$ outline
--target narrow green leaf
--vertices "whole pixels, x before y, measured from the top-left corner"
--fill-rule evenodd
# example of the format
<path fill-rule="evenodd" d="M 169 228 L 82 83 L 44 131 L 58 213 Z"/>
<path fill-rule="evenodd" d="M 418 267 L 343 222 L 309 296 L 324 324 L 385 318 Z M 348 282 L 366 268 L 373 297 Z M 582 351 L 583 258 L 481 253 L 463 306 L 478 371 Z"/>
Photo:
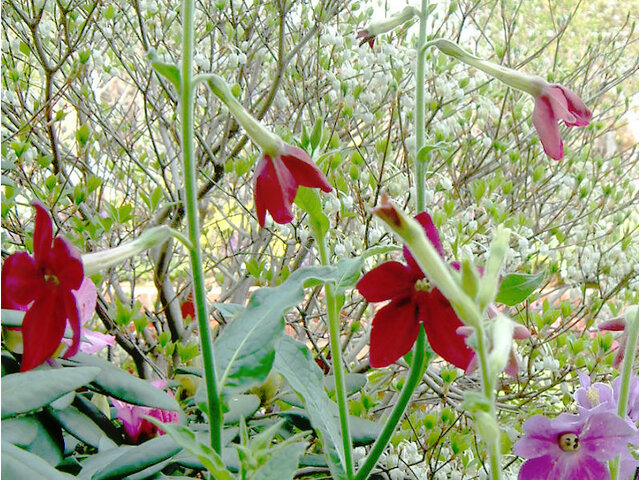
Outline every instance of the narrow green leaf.
<path fill-rule="evenodd" d="M 344 460 L 340 430 L 337 420 L 338 414 L 335 403 L 331 402 L 323 386 L 323 376 L 311 353 L 305 345 L 287 336 L 283 336 L 276 346 L 276 356 L 274 367 L 286 380 L 289 384 L 301 397 L 312 424 L 317 431 L 323 443 L 325 452 L 334 478 L 342 478 L 344 474 Z"/>
<path fill-rule="evenodd" d="M 540 273 L 536 274 L 510 274 L 505 276 L 502 280 L 496 299 L 497 302 L 510 306 L 514 306 L 528 298 L 541 284 L 545 278 L 545 273 Z"/>
<path fill-rule="evenodd" d="M 91 476 L 91 480 L 115 480 L 135 473 L 162 462 L 176 454 L 182 449 L 170 436 L 164 435 L 150 440 L 140 445 L 122 451 L 122 453 L 101 469 Z M 164 430 L 166 425 L 161 425 Z"/>
<path fill-rule="evenodd" d="M 103 392 L 113 397 L 126 402 L 138 405 L 175 411 L 180 411 L 180 407 L 174 398 L 143 380 L 133 376 L 127 372 L 96 356 L 79 353 L 67 361 L 68 364 L 87 365 L 100 368 L 100 372 L 96 377 L 93 383 L 99 387 Z"/>
<path fill-rule="evenodd" d="M 88 417 L 72 406 L 70 406 L 62 410 L 51 409 L 49 413 L 56 419 L 65 430 L 75 437 L 83 442 L 96 448 L 100 446 L 101 439 L 104 445 L 116 446 L 114 442 L 106 436 L 104 432 Z"/>
<path fill-rule="evenodd" d="M 304 453 L 306 446 L 302 443 L 293 443 L 277 450 L 268 460 L 257 469 L 252 477 L 252 480 L 291 480 L 294 476 L 297 470 L 300 456 Z"/>
<path fill-rule="evenodd" d="M 68 393 L 88 384 L 100 373 L 100 369 L 93 367 L 70 368 L 33 370 L 26 372 L 7 375 L 2 378 L 1 387 L 1 399 L 2 419 L 11 417 L 20 414 L 28 413 L 39 409 Z"/>
<path fill-rule="evenodd" d="M 68 480 L 75 478 L 57 470 L 51 466 L 38 456 L 28 452 L 7 442 L 2 441 L 1 469 L 2 475 L 9 479 L 24 479 L 53 480 Z"/>
<path fill-rule="evenodd" d="M 179 94 L 181 90 L 181 73 L 178 67 L 174 64 L 166 63 L 161 61 L 155 52 L 150 52 L 148 56 L 151 63 L 152 68 L 160 75 L 164 77 L 172 83 L 176 89 Z"/>
<path fill-rule="evenodd" d="M 310 139 L 310 143 L 312 150 L 316 149 L 320 143 L 322 139 L 323 129 L 323 122 L 322 118 L 318 118 L 314 126 Z"/>
<path fill-rule="evenodd" d="M 333 267 L 309 267 L 298 270 L 289 276 L 286 281 L 276 287 L 263 288 L 254 293 L 246 309 L 237 315 L 234 321 L 228 324 L 216 341 L 214 351 L 217 374 L 225 396 L 241 393 L 249 388 L 264 383 L 273 363 L 275 342 L 284 332 L 283 312 L 302 301 L 304 297 L 303 283 L 311 278 L 323 281 L 335 281 L 337 270 Z"/>

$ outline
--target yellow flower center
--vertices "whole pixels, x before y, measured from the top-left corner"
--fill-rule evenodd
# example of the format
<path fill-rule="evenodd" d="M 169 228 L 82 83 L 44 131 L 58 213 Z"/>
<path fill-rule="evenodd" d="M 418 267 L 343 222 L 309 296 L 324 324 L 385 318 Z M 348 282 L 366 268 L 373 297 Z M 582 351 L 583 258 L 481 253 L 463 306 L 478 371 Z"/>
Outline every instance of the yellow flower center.
<path fill-rule="evenodd" d="M 558 443 L 561 449 L 566 452 L 575 452 L 579 450 L 580 447 L 579 436 L 573 433 L 565 433 L 558 436 Z"/>
<path fill-rule="evenodd" d="M 587 389 L 586 394 L 593 407 L 599 405 L 600 401 L 599 396 L 599 392 L 595 387 L 591 386 L 591 387 Z"/>
<path fill-rule="evenodd" d="M 430 290 L 430 286 L 429 281 L 425 278 L 423 278 L 416 281 L 414 287 L 416 291 L 423 291 L 427 292 Z"/>

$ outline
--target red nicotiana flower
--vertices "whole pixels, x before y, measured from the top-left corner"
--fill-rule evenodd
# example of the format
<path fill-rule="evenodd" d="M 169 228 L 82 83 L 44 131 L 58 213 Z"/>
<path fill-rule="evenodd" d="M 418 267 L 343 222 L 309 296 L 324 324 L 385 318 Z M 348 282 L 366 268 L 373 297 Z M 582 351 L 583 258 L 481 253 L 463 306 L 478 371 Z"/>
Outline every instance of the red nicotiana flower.
<path fill-rule="evenodd" d="M 535 106 L 533 114 L 533 123 L 538 133 L 545 153 L 557 161 L 564 157 L 563 144 L 558 125 L 558 120 L 563 120 L 568 127 L 580 127 L 588 125 L 593 115 L 581 99 L 574 92 L 563 86 L 555 84 L 547 84 L 535 99 Z"/>
<path fill-rule="evenodd" d="M 65 358 L 75 355 L 79 349 L 82 329 L 75 297 L 73 291 L 80 288 L 84 277 L 82 261 L 79 252 L 63 238 L 53 238 L 53 227 L 51 219 L 41 202 L 33 202 L 36 212 L 33 255 L 23 252 L 13 254 L 6 259 L 3 265 L 1 275 L 2 297 L 2 308 L 26 311 L 22 326 L 24 352 L 20 371 L 27 371 L 39 365 L 52 356 L 60 345 L 68 320 L 73 332 L 72 344 L 65 354 Z"/>
<path fill-rule="evenodd" d="M 261 227 L 264 227 L 266 214 L 268 210 L 276 223 L 283 224 L 289 223 L 293 218 L 292 205 L 300 185 L 312 188 L 319 188 L 325 192 L 331 192 L 332 188 L 323 172 L 316 166 L 306 152 L 300 148 L 284 144 L 276 156 L 271 156 L 265 153 L 258 163 L 255 171 L 254 184 L 254 198 L 258 219 Z"/>
<path fill-rule="evenodd" d="M 423 324 L 432 349 L 443 358 L 458 367 L 464 369 L 468 367 L 474 355 L 473 351 L 466 345 L 464 338 L 455 331 L 464 324 L 458 318 L 452 306 L 437 288 L 428 286 L 425 276 L 405 246 L 404 255 L 408 265 L 393 261 L 386 262 L 364 275 L 357 285 L 359 292 L 370 302 L 379 302 L 390 300 L 389 304 L 379 310 L 373 320 L 370 343 L 370 363 L 373 368 L 380 368 L 392 364 L 411 349 L 419 333 L 420 325 Z M 437 231 L 429 215 L 423 212 L 415 217 L 424 228 L 428 238 L 440 255 L 444 258 L 444 251 Z"/>

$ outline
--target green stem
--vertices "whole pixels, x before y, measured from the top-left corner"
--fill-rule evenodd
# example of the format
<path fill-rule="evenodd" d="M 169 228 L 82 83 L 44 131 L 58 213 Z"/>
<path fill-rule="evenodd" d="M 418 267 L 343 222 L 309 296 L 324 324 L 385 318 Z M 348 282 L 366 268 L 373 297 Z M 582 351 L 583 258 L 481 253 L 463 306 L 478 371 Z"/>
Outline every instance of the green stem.
<path fill-rule="evenodd" d="M 329 323 L 330 345 L 337 401 L 338 404 L 346 472 L 348 480 L 352 480 L 354 476 L 352 452 L 352 443 L 348 418 L 349 412 L 348 410 L 342 353 L 340 338 L 340 331 L 339 312 L 335 295 L 331 284 L 327 283 L 325 287 L 325 293 L 327 312 Z M 319 251 L 322 265 L 328 265 L 329 261 L 326 243 L 326 236 L 316 239 L 319 246 Z"/>
<path fill-rule="evenodd" d="M 627 335 L 623 364 L 618 402 L 618 414 L 623 420 L 627 418 L 629 392 L 630 390 L 631 379 L 634 374 L 633 370 L 638 340 L 639 319 L 638 318 L 638 309 L 634 308 L 627 313 L 626 318 L 625 334 Z M 618 480 L 619 476 L 619 471 L 620 457 L 618 457 L 610 463 L 611 477 L 612 480 Z"/>
<path fill-rule="evenodd" d="M 194 283 L 194 297 L 202 351 L 209 415 L 211 446 L 217 453 L 221 453 L 222 406 L 220 401 L 216 379 L 212 344 L 207 310 L 206 295 L 200 239 L 200 230 L 197 203 L 197 184 L 194 151 L 194 93 L 193 70 L 194 38 L 194 0 L 183 0 L 183 27 L 181 100 L 180 104 L 182 121 L 181 135 L 185 182 L 185 206 L 189 232 L 191 269 Z"/>
<path fill-rule="evenodd" d="M 379 458 L 387 446 L 408 405 L 414 391 L 422 377 L 424 372 L 425 350 L 425 343 L 426 335 L 422 325 L 414 347 L 412 365 L 397 402 L 391 414 L 386 421 L 382 431 L 378 437 L 364 463 L 355 476 L 355 480 L 366 480 L 377 463 Z"/>
<path fill-rule="evenodd" d="M 415 172 L 416 194 L 416 206 L 418 214 L 426 209 L 425 194 L 426 166 L 426 158 L 419 158 L 419 153 L 424 146 L 425 142 L 425 71 L 426 51 L 424 48 L 426 41 L 426 33 L 428 10 L 428 0 L 422 0 L 420 15 L 419 33 L 417 49 L 416 79 L 415 130 Z"/>

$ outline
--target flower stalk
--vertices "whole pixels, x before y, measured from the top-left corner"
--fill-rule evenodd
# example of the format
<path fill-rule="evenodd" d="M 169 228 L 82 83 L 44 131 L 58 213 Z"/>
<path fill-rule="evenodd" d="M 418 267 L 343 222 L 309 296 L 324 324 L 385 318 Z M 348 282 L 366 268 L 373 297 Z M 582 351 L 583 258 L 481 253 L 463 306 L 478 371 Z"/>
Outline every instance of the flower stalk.
<path fill-rule="evenodd" d="M 196 317 L 198 322 L 206 386 L 211 446 L 217 453 L 221 453 L 222 408 L 216 379 L 212 343 L 208 318 L 202 256 L 200 241 L 200 230 L 197 203 L 197 185 L 194 149 L 194 88 L 196 84 L 193 80 L 194 30 L 194 0 L 183 0 L 183 24 L 182 67 L 180 101 L 182 153 L 184 167 L 185 207 L 189 233 L 189 240 L 193 248 L 189 250 L 194 289 L 194 297 L 196 308 Z"/>

